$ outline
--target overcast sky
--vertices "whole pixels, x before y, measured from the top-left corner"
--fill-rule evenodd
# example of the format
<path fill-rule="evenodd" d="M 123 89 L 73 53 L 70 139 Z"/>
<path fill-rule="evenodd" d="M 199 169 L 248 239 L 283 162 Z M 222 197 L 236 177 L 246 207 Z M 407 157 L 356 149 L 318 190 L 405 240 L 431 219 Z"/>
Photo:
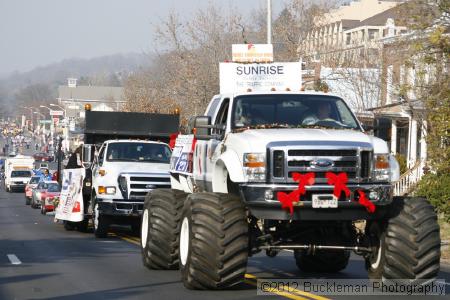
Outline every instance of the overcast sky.
<path fill-rule="evenodd" d="M 228 9 L 230 5 L 239 9 L 244 13 L 249 15 L 253 8 L 266 7 L 266 0 L 70 0 L 0 0 L 0 76 L 15 71 L 22 72 L 67 58 L 79 57 L 88 58 L 118 53 L 151 51 L 152 35 L 152 26 L 171 11 L 175 10 L 182 16 L 187 16 L 198 8 L 207 6 L 209 2 L 220 4 L 224 9 Z M 279 12 L 284 0 L 272 0 L 274 13 Z"/>

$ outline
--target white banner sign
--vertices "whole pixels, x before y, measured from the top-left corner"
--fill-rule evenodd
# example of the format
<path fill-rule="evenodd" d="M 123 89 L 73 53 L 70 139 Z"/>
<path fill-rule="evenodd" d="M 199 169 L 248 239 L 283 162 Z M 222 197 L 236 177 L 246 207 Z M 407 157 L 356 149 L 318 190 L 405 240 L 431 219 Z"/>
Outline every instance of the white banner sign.
<path fill-rule="evenodd" d="M 273 44 L 232 44 L 232 61 L 238 63 L 266 63 L 273 62 Z"/>
<path fill-rule="evenodd" d="M 84 218 L 84 210 L 82 190 L 84 177 L 85 177 L 85 168 L 79 168 L 77 169 L 67 169 L 63 170 L 62 188 L 60 196 L 60 200 L 59 204 L 56 209 L 56 219 L 69 221 L 74 222 L 81 222 Z"/>
<path fill-rule="evenodd" d="M 51 116 L 63 116 L 64 114 L 64 112 L 63 111 L 59 111 L 51 110 L 50 113 Z"/>
<path fill-rule="evenodd" d="M 273 87 L 278 91 L 289 89 L 293 91 L 300 91 L 302 83 L 301 70 L 301 62 L 285 62 L 283 63 L 253 64 L 223 63 L 220 64 L 220 93 L 227 93 L 246 92 L 249 88 L 253 91 L 270 91 Z"/>
<path fill-rule="evenodd" d="M 192 173 L 193 159 L 193 151 L 194 135 L 179 135 L 176 140 L 176 143 L 172 153 L 170 164 L 170 171 L 175 173 L 188 174 Z"/>

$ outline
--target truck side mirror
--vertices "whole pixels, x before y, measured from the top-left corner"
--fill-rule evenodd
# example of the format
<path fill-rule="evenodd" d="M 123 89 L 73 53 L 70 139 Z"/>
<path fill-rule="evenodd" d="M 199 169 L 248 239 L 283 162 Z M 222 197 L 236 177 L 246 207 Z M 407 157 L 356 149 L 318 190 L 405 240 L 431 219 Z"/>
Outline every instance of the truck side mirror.
<path fill-rule="evenodd" d="M 81 158 L 82 166 L 85 168 L 90 168 L 91 165 L 94 158 L 95 146 L 96 145 L 88 144 L 84 144 L 82 148 L 82 153 Z"/>
<path fill-rule="evenodd" d="M 196 139 L 201 140 L 206 140 L 211 138 L 211 117 L 209 116 L 198 116 L 194 118 L 195 137 Z"/>

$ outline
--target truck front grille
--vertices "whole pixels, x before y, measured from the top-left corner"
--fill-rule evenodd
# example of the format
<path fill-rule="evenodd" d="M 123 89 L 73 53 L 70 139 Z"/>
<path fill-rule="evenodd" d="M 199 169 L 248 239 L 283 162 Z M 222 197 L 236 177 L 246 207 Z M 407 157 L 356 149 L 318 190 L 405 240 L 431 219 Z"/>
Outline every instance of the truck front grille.
<path fill-rule="evenodd" d="M 314 145 L 310 145 L 311 149 L 303 149 L 307 147 L 297 147 L 293 146 L 287 147 L 273 147 L 268 149 L 268 167 L 269 181 L 275 183 L 295 183 L 292 177 L 294 173 L 306 174 L 311 172 L 315 173 L 315 184 L 323 184 L 327 182 L 326 175 L 327 172 L 339 173 L 344 172 L 346 173 L 350 182 L 360 182 L 369 179 L 371 171 L 372 153 L 372 149 L 362 149 L 358 147 L 354 149 L 332 149 L 333 145 L 327 148 L 313 149 Z"/>
<path fill-rule="evenodd" d="M 135 173 L 131 174 L 122 173 L 121 176 L 125 176 L 127 180 L 128 193 L 125 198 L 129 201 L 139 202 L 143 202 L 145 200 L 145 196 L 152 190 L 158 188 L 170 188 L 170 176 L 168 172 L 167 174 L 163 173 L 149 174 L 150 173 L 140 174 Z"/>

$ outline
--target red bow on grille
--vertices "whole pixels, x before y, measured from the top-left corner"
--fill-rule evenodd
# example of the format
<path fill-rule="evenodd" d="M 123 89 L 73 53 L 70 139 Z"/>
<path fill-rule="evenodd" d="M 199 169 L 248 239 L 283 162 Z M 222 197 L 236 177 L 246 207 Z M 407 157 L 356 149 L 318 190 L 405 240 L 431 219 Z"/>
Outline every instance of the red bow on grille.
<path fill-rule="evenodd" d="M 281 208 L 283 209 L 288 208 L 290 212 L 291 216 L 293 213 L 293 203 L 299 201 L 299 190 L 295 190 L 288 194 L 283 192 L 278 192 L 277 195 L 278 200 L 281 202 L 282 206 Z"/>
<path fill-rule="evenodd" d="M 309 172 L 311 173 L 303 174 L 305 175 L 298 173 L 293 173 L 293 180 L 297 182 L 299 182 L 298 190 L 300 196 L 305 194 L 306 192 L 305 186 L 308 185 L 313 185 L 315 181 L 315 173 Z"/>
<path fill-rule="evenodd" d="M 361 190 L 357 190 L 357 191 L 359 195 L 359 204 L 360 204 L 366 208 L 369 213 L 374 213 L 376 208 L 374 204 L 368 199 L 366 197 L 365 193 Z"/>
<path fill-rule="evenodd" d="M 293 213 L 293 203 L 299 201 L 300 196 L 306 193 L 305 185 L 313 185 L 315 181 L 315 173 L 308 173 L 303 175 L 299 173 L 293 173 L 293 180 L 299 183 L 298 188 L 290 193 L 289 194 L 282 192 L 277 192 L 277 199 L 282 203 L 282 209 L 287 208 L 289 209 L 291 216 Z"/>
<path fill-rule="evenodd" d="M 347 188 L 346 183 L 348 182 L 348 178 L 346 173 L 342 172 L 337 175 L 331 172 L 327 172 L 325 175 L 328 180 L 327 183 L 330 185 L 334 185 L 334 189 L 333 193 L 335 197 L 339 198 L 343 190 L 346 196 L 346 197 L 350 197 L 350 190 Z"/>

